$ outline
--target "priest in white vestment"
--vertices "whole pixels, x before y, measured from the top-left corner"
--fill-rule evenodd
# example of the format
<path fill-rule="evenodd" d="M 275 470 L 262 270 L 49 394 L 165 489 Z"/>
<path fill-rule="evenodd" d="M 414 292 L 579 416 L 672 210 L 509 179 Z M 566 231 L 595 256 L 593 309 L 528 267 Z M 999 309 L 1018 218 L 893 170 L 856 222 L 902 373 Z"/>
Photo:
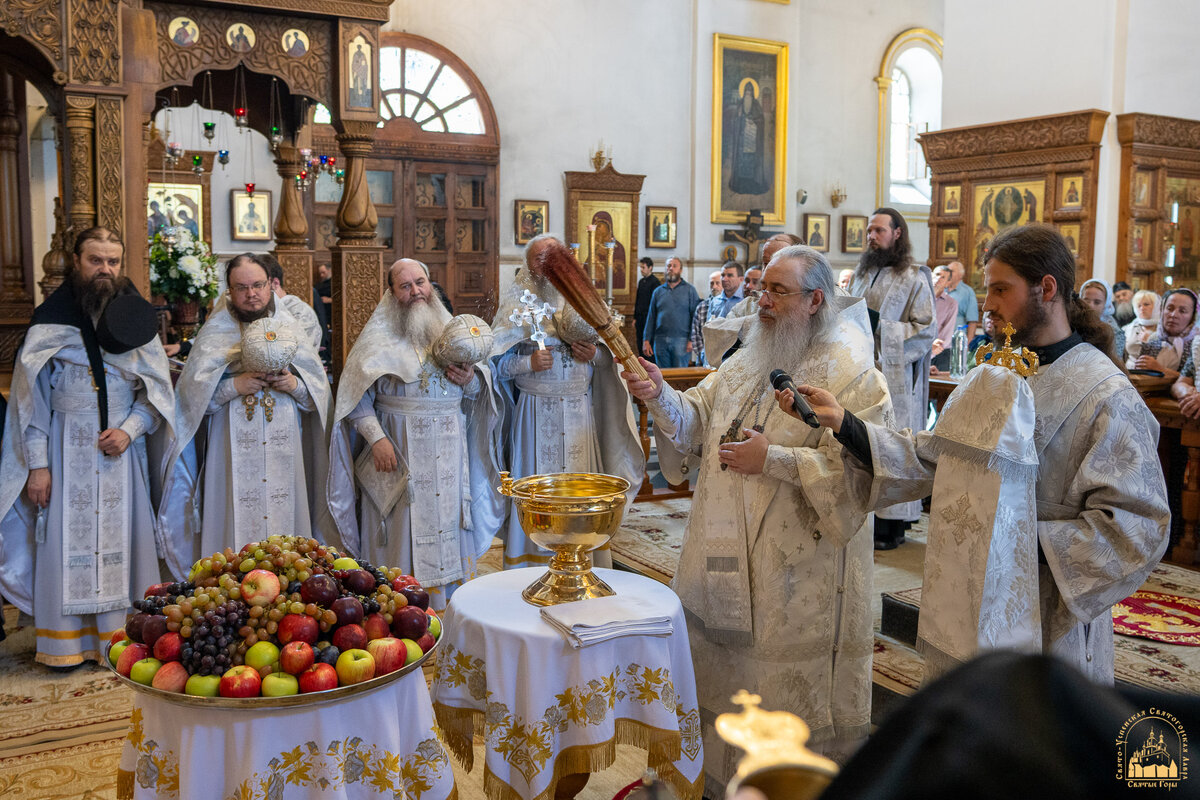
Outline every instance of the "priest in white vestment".
<path fill-rule="evenodd" d="M 82 231 L 76 239 L 74 262 L 63 284 L 36 309 L 15 363 L 0 468 L 0 594 L 35 619 L 37 662 L 61 668 L 100 658 L 110 634 L 123 627 L 129 604 L 160 579 L 154 521 L 158 476 L 148 468 L 147 443 L 149 435 L 172 425 L 174 400 L 165 352 L 157 337 L 154 311 L 120 273 L 124 249 L 119 237 L 102 227 Z"/>
<path fill-rule="evenodd" d="M 311 305 L 300 297 L 287 293 L 284 284 L 285 277 L 283 267 L 271 253 L 263 253 L 258 255 L 267 266 L 271 288 L 276 300 L 299 324 L 304 334 L 319 352 L 324 332 L 318 314 Z"/>
<path fill-rule="evenodd" d="M 1157 448 L 1159 425 L 1122 370 L 1112 349 L 1112 329 L 1072 293 L 1076 260 L 1060 234 L 1049 226 L 1029 225 L 1000 233 L 989 245 L 985 267 L 986 295 L 984 306 L 1000 331 L 1007 323 L 1017 330 L 1013 340 L 1037 353 L 1041 366 L 1026 381 L 1036 414 L 1030 447 L 1036 469 L 1034 520 L 1026 527 L 1022 503 L 1000 504 L 993 523 L 982 524 L 995 500 L 993 477 L 1018 446 L 995 449 L 994 458 L 956 460 L 950 475 L 942 466 L 955 449 L 938 446 L 941 420 L 932 432 L 898 432 L 861 420 L 824 391 L 800 386 L 821 421 L 845 444 L 847 476 L 856 497 L 871 507 L 933 495 L 930 547 L 934 547 L 932 523 L 941 520 L 959 545 L 1000 535 L 1010 538 L 1007 552 L 1026 547 L 1034 556 L 1028 568 L 1014 566 L 1002 575 L 991 576 L 990 556 L 972 568 L 969 547 L 962 562 L 940 563 L 935 574 L 926 569 L 925 590 L 946 600 L 920 606 L 920 627 L 942 632 L 966 622 L 979 632 L 975 650 L 1006 648 L 986 627 L 1002 617 L 1006 628 L 1036 623 L 1017 649 L 1037 648 L 1066 660 L 1095 681 L 1111 684 L 1114 679 L 1112 606 L 1139 589 L 1167 547 L 1170 513 Z M 1022 414 L 1020 396 L 1010 400 L 994 390 L 976 395 L 977 429 L 998 430 Z M 982 589 L 982 603 L 963 603 L 964 593 L 940 593 L 935 583 L 956 582 Z M 1012 601 L 1025 595 L 1041 601 L 1029 614 Z M 978 611 L 995 605 L 1007 616 L 989 619 Z M 947 406 L 960 400 L 956 389 Z"/>
<path fill-rule="evenodd" d="M 332 402 L 328 379 L 315 347 L 293 318 L 272 295 L 266 266 L 258 255 L 248 253 L 234 257 L 226 266 L 227 301 L 209 316 L 197 335 L 177 387 L 176 438 L 165 461 L 166 493 L 158 517 L 166 544 L 166 562 L 176 577 L 184 577 L 195 560 L 228 548 L 236 549 L 274 534 L 310 536 L 325 512 L 322 491 L 326 472 L 325 424 Z M 289 369 L 274 374 L 245 371 L 241 357 L 243 329 L 251 323 L 265 317 L 292 328 L 299 343 Z"/>
<path fill-rule="evenodd" d="M 560 240 L 546 233 L 532 238 L 525 252 L 526 267 L 516 275 L 511 293 L 499 306 L 493 328 L 495 336 L 492 360 L 498 405 L 503 409 L 504 421 L 501 433 L 501 460 L 515 479 L 537 474 L 569 472 L 589 472 L 615 475 L 631 481 L 630 503 L 645 477 L 645 460 L 629 395 L 609 350 L 539 271 L 536 258 L 543 247 Z M 505 533 L 505 569 L 549 562 L 551 553 L 536 546 L 522 530 L 517 514 L 510 510 Z M 536 296 L 538 304 L 548 303 L 556 312 L 542 322 L 542 348 L 531 337 L 533 330 L 512 320 L 512 311 L 522 306 L 525 291 Z M 612 566 L 608 545 L 592 554 L 596 566 Z"/>
<path fill-rule="evenodd" d="M 625 371 L 632 393 L 646 402 L 654 419 L 660 462 L 669 481 L 699 472 L 692 509 L 673 585 L 687 612 L 703 729 L 706 782 L 713 798 L 730 778 L 740 754 L 714 734 L 715 716 L 734 709 L 730 697 L 741 688 L 762 696 L 764 708 L 794 712 L 811 727 L 813 748 L 840 759 L 867 733 L 870 717 L 872 641 L 872 547 L 868 512 L 849 498 L 843 475 L 841 449 L 829 431 L 812 428 L 778 411 L 769 378 L 772 369 L 784 369 L 798 382 L 821 384 L 861 415 L 885 426 L 892 415 L 885 379 L 873 366 L 872 343 L 863 301 L 837 295 L 833 274 L 823 255 L 803 245 L 779 251 L 764 273 L 758 320 L 740 350 L 694 388 L 682 393 L 663 383 L 658 368 L 643 361 L 651 380 L 639 381 Z"/>
<path fill-rule="evenodd" d="M 491 438 L 498 423 L 486 363 L 438 365 L 430 351 L 451 317 L 435 296 L 426 265 L 413 259 L 399 259 L 388 271 L 388 290 L 352 348 L 340 378 L 329 448 L 328 505 L 344 548 L 376 565 L 397 567 L 413 575 L 430 594 L 432 608 L 443 609 L 456 587 L 475 576 L 476 562 L 489 548 L 502 520 L 503 500 L 496 490 L 500 480 L 492 455 Z"/>
<path fill-rule="evenodd" d="M 913 262 L 907 222 L 892 208 L 879 208 L 870 218 L 867 230 L 868 246 L 855 271 L 848 294 L 865 298 L 868 307 L 879 313 L 875 335 L 875 358 L 877 366 L 887 379 L 898 428 L 921 432 L 926 426 L 932 346 L 936 330 L 932 276 L 928 267 Z M 904 541 L 904 532 L 921 517 L 921 502 L 917 500 L 875 510 L 875 549 L 893 549 Z"/>

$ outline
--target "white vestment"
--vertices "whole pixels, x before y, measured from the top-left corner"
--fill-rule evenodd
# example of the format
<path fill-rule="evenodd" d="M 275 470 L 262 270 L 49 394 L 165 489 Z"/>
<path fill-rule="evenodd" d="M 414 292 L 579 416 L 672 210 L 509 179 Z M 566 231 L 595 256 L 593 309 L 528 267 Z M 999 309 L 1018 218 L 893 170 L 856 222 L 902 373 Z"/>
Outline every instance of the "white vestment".
<path fill-rule="evenodd" d="M 323 335 L 323 330 L 316 312 L 311 306 L 298 296 L 288 294 L 276 299 L 291 315 L 299 325 L 304 334 L 311 342 L 314 348 L 319 351 Z"/>
<path fill-rule="evenodd" d="M 875 332 L 875 364 L 887 379 L 898 428 L 921 432 L 926 427 L 932 345 L 936 330 L 932 276 L 927 266 L 898 270 L 890 266 L 856 271 L 848 294 L 866 299 L 868 307 L 879 312 L 878 326 Z M 921 515 L 920 499 L 874 511 L 882 519 L 917 521 Z"/>
<path fill-rule="evenodd" d="M 492 400 L 488 367 L 476 364 L 472 380 L 463 388 L 452 382 L 424 349 L 421 353 L 409 342 L 400 338 L 395 320 L 398 305 L 388 291 L 356 341 L 340 378 L 329 448 L 328 505 L 344 548 L 378 566 L 397 567 L 415 576 L 431 593 L 431 602 L 441 609 L 458 585 L 474 577 L 476 560 L 488 550 L 499 527 L 504 505 L 496 490 L 500 481 L 492 453 L 492 432 L 499 421 Z M 392 444 L 399 462 L 393 479 L 408 482 L 407 490 L 385 517 L 365 490 L 356 501 L 356 459 L 385 436 Z M 448 320 L 450 316 L 434 298 L 430 307 Z"/>
<path fill-rule="evenodd" d="M 551 368 L 534 373 L 530 368 L 530 356 L 537 348 L 527 329 L 514 324 L 507 316 L 519 303 L 520 293 L 528 288 L 560 312 L 565 301 L 550 284 L 536 285 L 519 275 L 508 305 L 502 303 L 496 315 L 492 360 L 498 406 L 505 412 L 499 452 L 513 479 L 539 474 L 570 472 L 596 472 L 622 477 L 630 482 L 627 506 L 639 490 L 645 475 L 645 460 L 628 391 L 610 351 L 600 342 L 591 363 L 578 362 L 556 328 L 557 316 L 542 323 L 546 333 L 545 345 L 554 358 Z M 535 545 L 521 528 L 518 515 L 510 510 L 506 528 L 504 566 L 512 569 L 550 561 L 551 553 Z M 611 555 L 607 546 L 592 553 L 596 566 L 611 566 Z"/>
<path fill-rule="evenodd" d="M 676 482 L 700 469 L 679 566 L 672 584 L 686 609 L 704 731 L 705 771 L 710 785 L 728 782 L 739 754 L 716 736 L 713 726 L 717 714 L 734 710 L 729 697 L 739 688 L 762 695 L 764 707 L 795 712 L 811 727 L 814 743 L 854 740 L 865 736 L 870 720 L 872 637 L 872 540 L 867 510 L 849 499 L 841 463 L 841 447 L 828 429 L 814 429 L 778 410 L 767 376 L 747 374 L 743 349 L 695 387 L 682 394 L 665 385 L 659 398 L 647 403 L 654 417 L 660 462 L 667 479 Z M 891 414 L 886 382 L 873 365 L 872 347 L 864 304 L 858 298 L 833 298 L 842 311 L 828 331 L 818 336 L 793 369 L 794 380 L 828 389 L 856 413 L 885 425 Z M 740 415 L 742 429 L 761 423 L 770 445 L 762 475 L 743 475 L 720 469 L 718 454 L 721 438 Z"/>
<path fill-rule="evenodd" d="M 64 324 L 32 325 L 15 363 L 0 468 L 0 593 L 36 621 L 37 661 L 59 667 L 101 658 L 103 646 L 112 632 L 122 627 L 131 601 L 141 598 L 145 588 L 160 581 L 153 511 L 158 489 L 157 474 L 151 482 L 146 439 L 165 421 L 169 433 L 174 403 L 166 355 L 158 340 L 118 356 L 102 351 L 107 385 L 109 427 L 121 429 L 131 437 L 130 446 L 119 456 L 105 456 L 97 446 L 101 431 L 97 397 L 80 328 Z M 40 512 L 23 492 L 30 469 L 49 467 L 52 481 L 49 506 Z"/>
<path fill-rule="evenodd" d="M 1037 540 L 1044 560 L 1036 570 L 1043 651 L 1063 658 L 1097 682 L 1110 684 L 1114 681 L 1112 606 L 1137 591 L 1166 549 L 1170 514 L 1165 484 L 1156 449 L 1160 427 L 1134 387 L 1106 356 L 1093 346 L 1080 343 L 1027 379 L 1036 407 L 1034 443 L 1039 463 L 1036 492 Z M 939 453 L 934 445 L 936 433 L 895 432 L 868 423 L 872 464 L 869 470 L 848 452 L 844 458 L 854 495 L 871 507 L 927 496 L 933 488 Z M 962 614 L 966 608 L 949 603 L 941 607 L 922 607 L 921 614 Z M 1012 573 L 1008 580 L 1034 580 L 1033 574 Z M 971 488 L 958 487 L 966 498 Z"/>
<path fill-rule="evenodd" d="M 298 379 L 292 394 L 266 388 L 246 397 L 238 394 L 233 380 L 244 371 L 241 362 L 242 326 L 226 307 L 209 316 L 196 339 L 178 383 L 177 437 L 165 462 L 165 496 L 159 510 L 159 522 L 166 541 L 166 563 L 177 577 L 185 576 L 195 560 L 229 547 L 238 550 L 245 544 L 275 534 L 310 536 L 325 512 L 319 487 L 323 485 L 326 470 L 325 423 L 332 400 L 328 380 L 314 346 L 302 334 L 290 370 Z M 270 316 L 295 326 L 299 323 L 278 303 Z"/>

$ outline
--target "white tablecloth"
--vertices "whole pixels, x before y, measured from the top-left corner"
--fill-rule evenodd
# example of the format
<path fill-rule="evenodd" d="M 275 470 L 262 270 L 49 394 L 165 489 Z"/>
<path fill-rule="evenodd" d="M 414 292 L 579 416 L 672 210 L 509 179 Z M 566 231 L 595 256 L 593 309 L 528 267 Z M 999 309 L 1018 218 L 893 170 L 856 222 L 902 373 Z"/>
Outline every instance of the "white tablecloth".
<path fill-rule="evenodd" d="M 479 732 L 486 744 L 484 784 L 489 800 L 544 800 L 552 795 L 555 783 L 564 774 L 596 772 L 612 764 L 616 744 L 632 744 L 648 750 L 648 764 L 674 785 L 681 798 L 698 798 L 703 784 L 701 730 L 687 631 L 681 604 L 669 587 L 639 575 L 603 569 L 595 570 L 617 593 L 643 603 L 648 615 L 668 615 L 675 628 L 672 636 L 626 636 L 576 650 L 540 616 L 540 608 L 524 602 L 519 593 L 545 570 L 540 567 L 494 573 L 469 582 L 457 590 L 447 610 L 433 688 L 434 709 L 448 745 L 469 771 L 473 767 L 472 735 Z"/>
<path fill-rule="evenodd" d="M 119 799 L 194 800 L 217 798 L 289 800 L 296 798 L 339 799 L 406 796 L 415 800 L 446 800 L 457 795 L 447 753 L 435 735 L 432 708 L 424 675 L 418 670 L 383 687 L 337 702 L 297 708 L 260 711 L 185 707 L 140 694 L 135 696 L 130 728 L 118 772 Z"/>

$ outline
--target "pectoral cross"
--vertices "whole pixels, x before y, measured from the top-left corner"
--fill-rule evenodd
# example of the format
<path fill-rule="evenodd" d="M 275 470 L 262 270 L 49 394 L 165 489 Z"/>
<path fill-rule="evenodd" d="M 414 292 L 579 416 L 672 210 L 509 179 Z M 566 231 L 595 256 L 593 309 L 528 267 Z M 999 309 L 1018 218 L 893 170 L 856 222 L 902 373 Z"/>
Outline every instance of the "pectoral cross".
<path fill-rule="evenodd" d="M 743 419 L 739 418 L 734 420 L 719 441 L 719 445 L 730 443 L 738 443 L 745 441 L 746 437 L 742 432 Z M 755 424 L 751 429 L 760 434 L 764 432 L 764 426 L 760 424 Z M 727 470 L 728 464 L 722 463 L 720 467 L 722 471 Z"/>

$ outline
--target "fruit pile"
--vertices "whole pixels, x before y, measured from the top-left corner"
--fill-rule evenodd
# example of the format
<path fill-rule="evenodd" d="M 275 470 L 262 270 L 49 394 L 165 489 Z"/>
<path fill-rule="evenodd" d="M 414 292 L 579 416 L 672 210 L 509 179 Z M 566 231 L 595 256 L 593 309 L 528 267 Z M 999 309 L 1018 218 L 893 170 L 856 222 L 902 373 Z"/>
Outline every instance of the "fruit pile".
<path fill-rule="evenodd" d="M 274 536 L 247 545 L 237 554 L 231 548 L 195 562 L 186 581 L 158 584 L 147 589 L 143 600 L 137 601 L 124 629 L 113 635 L 108 658 L 119 674 L 155 688 L 197 696 L 270 697 L 315 692 L 358 683 L 392 672 L 417 660 L 441 637 L 441 621 L 428 607 L 429 595 L 412 576 L 347 557 L 313 539 Z"/>

